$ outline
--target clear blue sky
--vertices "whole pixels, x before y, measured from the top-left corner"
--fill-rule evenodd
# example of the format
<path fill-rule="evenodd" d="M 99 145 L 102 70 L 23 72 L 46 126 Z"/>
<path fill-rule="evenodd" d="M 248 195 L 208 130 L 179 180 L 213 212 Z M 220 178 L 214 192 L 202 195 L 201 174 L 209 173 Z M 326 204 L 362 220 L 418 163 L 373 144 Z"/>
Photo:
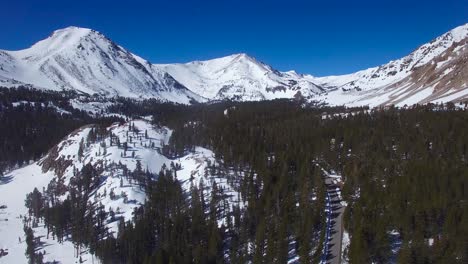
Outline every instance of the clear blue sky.
<path fill-rule="evenodd" d="M 182 62 L 214 58 L 240 52 L 244 52 L 280 70 L 294 69 L 302 73 L 309 73 L 317 76 L 346 73 L 381 64 L 405 55 L 420 45 L 457 26 L 468 22 L 468 0 L 427 0 L 423 1 L 399 0 L 291 0 L 287 1 L 265 0 L 220 0 L 216 1 L 192 0 L 181 1 L 177 0 L 133 1 L 83 0 L 68 1 L 46 0 L 38 1 L 2 0 L 1 5 L 2 34 L 0 34 L 0 49 L 16 50 L 28 47 L 35 42 L 46 37 L 54 30 L 72 25 L 96 29 L 131 51 L 155 63 Z"/>

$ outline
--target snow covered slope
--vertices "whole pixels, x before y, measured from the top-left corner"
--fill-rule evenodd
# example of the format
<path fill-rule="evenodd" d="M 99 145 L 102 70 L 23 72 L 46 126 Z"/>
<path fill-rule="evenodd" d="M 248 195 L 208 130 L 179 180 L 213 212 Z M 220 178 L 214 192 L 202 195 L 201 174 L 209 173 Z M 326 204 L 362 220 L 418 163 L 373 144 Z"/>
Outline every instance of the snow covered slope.
<path fill-rule="evenodd" d="M 309 98 L 319 93 L 324 92 L 322 88 L 316 85 L 302 76 L 293 71 L 285 72 L 280 72 L 265 64 L 243 53 L 205 61 L 196 61 L 183 64 L 175 64 L 157 65 L 162 71 L 166 71 L 182 84 L 196 93 L 206 98 L 218 100 L 227 99 L 244 101 L 257 100 L 267 100 L 279 98 L 292 98 L 296 95 L 300 95 Z"/>
<path fill-rule="evenodd" d="M 115 219 L 122 217 L 126 220 L 130 220 L 133 208 L 137 207 L 144 203 L 146 196 L 139 186 L 130 182 L 125 176 L 125 167 L 133 171 L 139 159 L 143 168 L 158 172 L 164 163 L 169 164 L 167 159 L 157 151 L 170 137 L 171 131 L 165 128 L 154 129 L 146 121 L 136 121 L 132 124 L 139 129 L 138 133 L 131 133 L 127 138 L 128 124 L 115 124 L 108 128 L 109 133 L 115 134 L 114 141 L 118 138 L 125 142 L 132 136 L 134 144 L 129 143 L 127 155 L 122 155 L 123 150 L 116 145 L 110 145 L 110 138 L 93 142 L 87 141 L 93 126 L 87 126 L 73 132 L 51 150 L 44 158 L 37 162 L 13 172 L 6 176 L 7 180 L 0 185 L 1 205 L 5 205 L 6 209 L 0 211 L 2 217 L 5 221 L 0 222 L 0 248 L 8 250 L 8 254 L 0 259 L 6 263 L 27 263 L 25 253 L 25 242 L 21 215 L 26 217 L 27 211 L 24 205 L 25 196 L 36 188 L 40 191 L 49 186 L 63 185 L 66 191 L 58 198 L 64 200 L 69 193 L 68 189 L 77 171 L 81 170 L 86 164 L 92 164 L 100 173 L 102 181 L 88 200 L 93 203 L 102 203 L 106 212 L 115 211 Z M 41 239 L 46 245 L 41 250 L 46 250 L 45 261 L 57 260 L 63 263 L 72 263 L 76 261 L 75 250 L 72 243 L 66 240 L 63 244 L 45 237 L 46 229 L 40 224 L 34 231 L 36 236 L 45 235 Z M 112 232 L 117 232 L 117 221 L 108 217 L 107 227 Z M 93 257 L 88 253 L 83 251 L 82 259 L 87 260 Z M 82 156 L 78 155 L 81 142 L 84 147 Z M 144 136 L 146 130 L 148 137 Z M 114 197 L 109 193 L 115 193 Z"/>
<path fill-rule="evenodd" d="M 37 87 L 54 90 L 71 89 L 90 94 L 97 93 L 110 96 L 139 97 L 153 97 L 181 103 L 188 103 L 192 100 L 203 101 L 199 96 L 190 91 L 165 72 L 159 70 L 146 61 L 117 45 L 100 33 L 90 29 L 74 27 L 70 27 L 53 32 L 51 36 L 44 40 L 38 42 L 28 49 L 17 51 L 0 51 L 0 85 L 11 86 L 22 84 L 30 84 Z"/>
<path fill-rule="evenodd" d="M 468 95 L 468 23 L 452 30 L 421 46 L 407 56 L 380 66 L 345 75 L 314 78 L 310 79 L 331 91 L 317 98 L 331 104 L 360 105 L 368 105 L 373 106 L 394 104 L 402 106 L 406 104 L 410 105 L 418 103 L 455 101 L 466 100 Z"/>
<path fill-rule="evenodd" d="M 4 256 L 0 257 L 0 263 L 28 263 L 25 253 L 26 247 L 25 238 L 25 234 L 23 230 L 23 217 L 27 215 L 28 211 L 24 204 L 27 193 L 31 193 L 35 187 L 39 190 L 46 188 L 49 183 L 55 176 L 53 173 L 41 173 L 41 167 L 36 163 L 12 172 L 7 175 L 6 181 L 0 183 L 0 195 L 2 198 L 0 202 L 0 206 L 5 206 L 6 208 L 0 209 L 0 248 L 9 253 Z M 45 262 L 57 260 L 63 263 L 74 263 L 78 260 L 75 256 L 76 251 L 72 242 L 67 240 L 60 244 L 53 240 L 51 236 L 47 239 L 46 234 L 46 228 L 40 223 L 38 227 L 34 229 L 35 237 L 41 237 L 40 241 L 43 242 L 43 246 L 39 251 L 46 250 L 47 254 L 44 257 Z M 92 259 L 91 255 L 83 250 L 82 255 L 83 260 Z"/>
<path fill-rule="evenodd" d="M 23 228 L 23 217 L 29 214 L 25 204 L 26 195 L 36 188 L 41 192 L 51 187 L 64 191 L 56 198 L 63 201 L 67 197 L 82 168 L 90 163 L 99 174 L 99 182 L 89 195 L 88 202 L 102 208 L 106 214 L 106 228 L 112 233 L 116 233 L 119 219 L 131 220 L 133 209 L 142 205 L 147 197 L 144 190 L 130 174 L 140 163 L 142 169 L 157 174 L 165 164 L 168 169 L 173 162 L 177 167 L 176 176 L 189 196 L 191 187 L 204 183 L 204 194 L 208 202 L 212 193 L 212 187 L 214 182 L 228 199 L 230 205 L 244 207 L 237 191 L 238 185 L 224 175 L 214 174 L 210 167 L 219 162 L 212 151 L 199 147 L 182 158 L 172 160 L 161 154 L 161 147 L 167 143 L 172 133 L 170 129 L 163 127 L 155 127 L 145 120 L 136 120 L 122 124 L 116 123 L 107 128 L 105 137 L 95 137 L 96 127 L 92 125 L 83 127 L 73 132 L 48 152 L 46 156 L 37 162 L 7 174 L 0 184 L 0 249 L 6 250 L 9 254 L 0 258 L 0 263 L 28 263 L 25 254 L 26 247 Z M 33 229 L 36 237 L 40 237 L 42 244 L 40 251 L 45 250 L 45 261 L 57 260 L 61 263 L 76 263 L 79 258 L 71 241 L 67 240 L 60 244 L 51 236 L 47 237 L 47 231 L 42 222 Z M 81 253 L 82 260 L 92 263 L 93 256 L 84 249 Z M 220 224 L 226 220 L 223 215 L 219 220 Z"/>

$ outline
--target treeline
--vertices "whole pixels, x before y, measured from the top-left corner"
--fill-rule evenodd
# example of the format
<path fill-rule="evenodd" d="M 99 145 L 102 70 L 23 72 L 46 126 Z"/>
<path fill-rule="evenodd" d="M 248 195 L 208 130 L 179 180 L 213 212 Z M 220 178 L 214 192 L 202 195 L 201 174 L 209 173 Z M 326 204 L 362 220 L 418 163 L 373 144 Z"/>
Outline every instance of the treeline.
<path fill-rule="evenodd" d="M 157 99 L 153 98 L 141 100 L 137 100 L 129 98 L 118 97 L 111 100 L 115 103 L 107 107 L 107 112 L 115 113 L 123 115 L 134 118 L 145 116 L 155 116 L 159 122 L 164 123 L 169 122 L 173 118 L 180 117 L 181 112 L 189 112 L 193 106 L 177 104 L 169 102 L 163 102 Z"/>
<path fill-rule="evenodd" d="M 287 200 L 298 195 L 298 187 L 283 188 L 288 185 L 307 186 L 312 174 L 308 165 L 314 162 L 341 172 L 345 180 L 344 197 L 350 204 L 346 211 L 345 223 L 352 236 L 349 256 L 351 263 L 386 263 L 395 259 L 400 263 L 465 263 L 468 258 L 468 208 L 466 202 L 466 180 L 468 176 L 467 150 L 468 144 L 468 113 L 464 110 L 458 110 L 453 104 L 417 106 L 406 109 L 389 108 L 370 111 L 363 109 L 348 110 L 341 114 L 333 109 L 302 108 L 290 102 L 276 101 L 194 107 L 184 121 L 170 123 L 175 130 L 166 151 L 173 156 L 183 155 L 195 145 L 201 145 L 214 150 L 217 156 L 232 166 L 251 169 L 257 173 L 261 188 L 259 199 L 250 203 L 246 213 L 252 210 L 259 221 L 253 225 L 260 228 L 263 221 L 273 225 L 286 221 L 274 213 L 275 208 L 261 204 L 262 209 L 256 208 L 256 204 L 264 197 L 266 204 L 280 201 L 280 206 L 291 207 Z M 398 250 L 397 242 L 403 243 L 396 257 L 391 249 Z M 293 171 L 304 172 L 305 177 L 298 176 Z M 317 187 L 321 184 L 315 183 L 310 187 Z M 296 219 L 290 215 L 287 219 Z M 276 166 L 271 167 L 271 160 Z"/>
<path fill-rule="evenodd" d="M 23 87 L 12 89 L 0 87 L 0 174 L 9 169 L 27 164 L 38 159 L 45 153 L 55 144 L 72 131 L 86 124 L 97 123 L 102 123 L 109 124 L 112 122 L 122 120 L 118 118 L 96 117 L 89 116 L 85 111 L 78 110 L 73 108 L 70 103 L 70 99 L 78 97 L 78 95 L 72 92 L 39 91 L 31 88 Z"/>

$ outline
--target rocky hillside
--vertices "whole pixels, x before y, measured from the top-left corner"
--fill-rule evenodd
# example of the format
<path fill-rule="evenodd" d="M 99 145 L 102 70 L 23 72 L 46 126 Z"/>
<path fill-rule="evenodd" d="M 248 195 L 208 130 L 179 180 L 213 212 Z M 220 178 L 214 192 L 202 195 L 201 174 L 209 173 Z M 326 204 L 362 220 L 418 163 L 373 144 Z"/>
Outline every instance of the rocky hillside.
<path fill-rule="evenodd" d="M 314 78 L 313 81 L 327 88 L 331 92 L 319 98 L 332 104 L 359 105 L 369 105 L 373 106 L 394 104 L 402 106 L 418 103 L 458 101 L 466 101 L 468 94 L 468 23 L 452 30 L 421 46 L 409 55 L 381 66 L 346 75 Z"/>

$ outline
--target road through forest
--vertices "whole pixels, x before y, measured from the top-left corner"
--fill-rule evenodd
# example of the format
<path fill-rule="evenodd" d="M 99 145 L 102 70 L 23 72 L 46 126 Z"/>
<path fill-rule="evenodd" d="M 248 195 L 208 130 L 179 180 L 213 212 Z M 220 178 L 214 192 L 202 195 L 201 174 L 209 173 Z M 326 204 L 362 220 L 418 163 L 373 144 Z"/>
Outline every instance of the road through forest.
<path fill-rule="evenodd" d="M 324 245 L 325 251 L 322 257 L 322 263 L 337 264 L 341 263 L 342 231 L 342 226 L 344 207 L 341 203 L 341 198 L 339 186 L 333 182 L 333 177 L 326 177 L 325 182 L 327 189 L 327 208 L 332 211 L 327 213 L 327 217 L 326 240 Z"/>

